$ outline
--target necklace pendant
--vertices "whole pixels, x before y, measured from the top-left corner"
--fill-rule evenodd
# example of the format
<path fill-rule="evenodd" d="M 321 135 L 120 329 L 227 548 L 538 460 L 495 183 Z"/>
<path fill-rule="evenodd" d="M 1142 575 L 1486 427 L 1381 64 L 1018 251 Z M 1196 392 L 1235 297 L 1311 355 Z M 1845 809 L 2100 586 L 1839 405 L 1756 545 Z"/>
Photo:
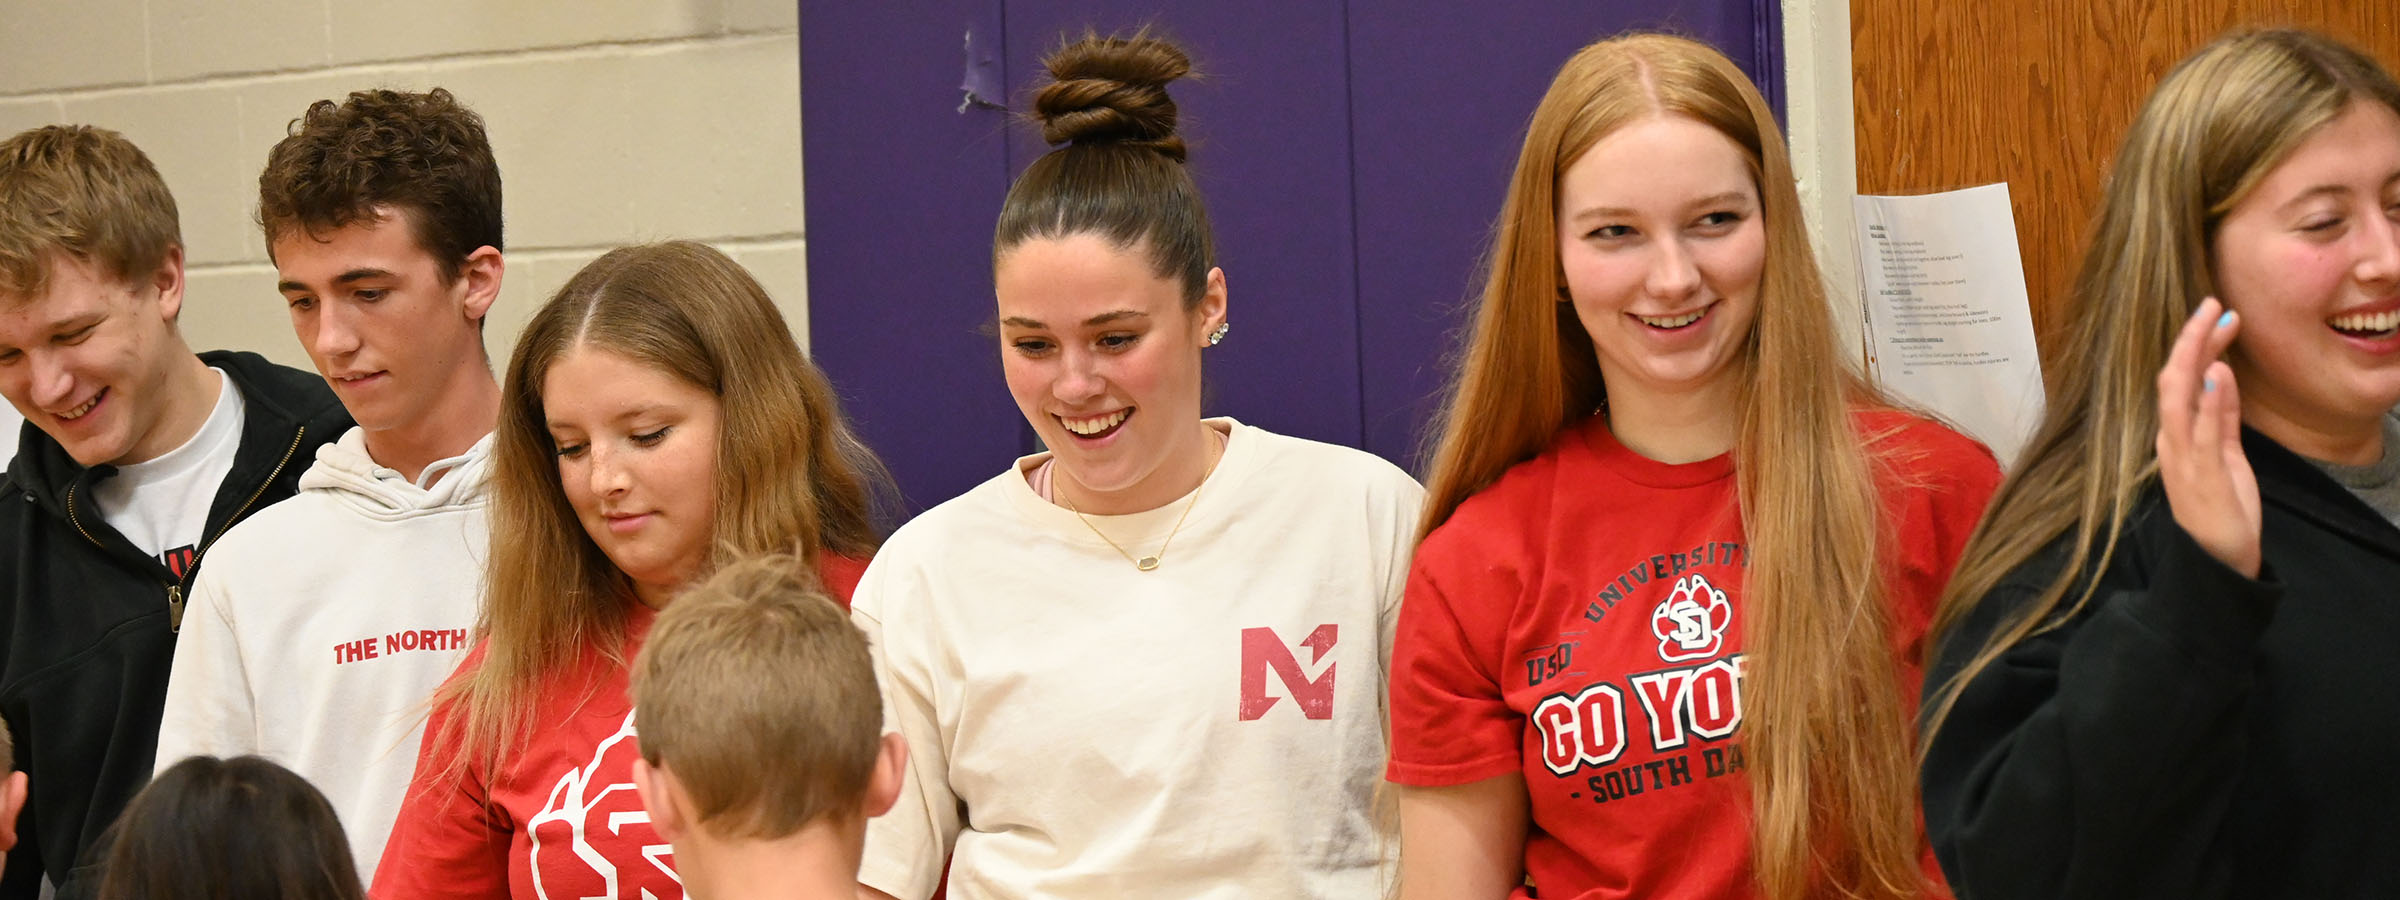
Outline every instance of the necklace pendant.
<path fill-rule="evenodd" d="M 1159 559 L 1155 556 L 1145 556 L 1138 560 L 1136 564 L 1138 569 L 1142 571 L 1149 571 L 1157 569 L 1160 563 Z"/>

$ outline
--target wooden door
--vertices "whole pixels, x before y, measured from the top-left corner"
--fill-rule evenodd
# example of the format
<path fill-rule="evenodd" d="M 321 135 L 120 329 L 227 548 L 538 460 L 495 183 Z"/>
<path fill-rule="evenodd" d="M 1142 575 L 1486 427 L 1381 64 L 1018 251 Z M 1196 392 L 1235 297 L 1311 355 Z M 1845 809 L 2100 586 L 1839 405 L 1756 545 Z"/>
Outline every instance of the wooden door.
<path fill-rule="evenodd" d="M 1942 0 L 1851 0 L 1859 192 L 1868 194 L 1917 193 L 2009 181 L 2037 333 L 2045 347 L 2066 316 L 2065 297 L 2079 260 L 2106 168 L 2143 98 L 2173 64 L 2224 31 L 2242 25 L 2295 25 L 2317 29 L 2365 48 L 2388 67 L 2400 62 L 2400 1 L 2372 0 L 2021 0 L 2001 3 Z"/>

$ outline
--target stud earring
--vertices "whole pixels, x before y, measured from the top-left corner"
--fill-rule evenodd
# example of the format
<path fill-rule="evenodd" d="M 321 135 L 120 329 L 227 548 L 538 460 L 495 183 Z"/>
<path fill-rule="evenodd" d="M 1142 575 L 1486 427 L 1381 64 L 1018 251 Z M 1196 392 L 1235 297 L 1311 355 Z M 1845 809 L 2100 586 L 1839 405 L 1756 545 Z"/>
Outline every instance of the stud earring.
<path fill-rule="evenodd" d="M 1230 325 L 1229 321 L 1223 321 L 1207 336 L 1207 344 L 1212 347 L 1221 343 L 1226 337 L 1229 331 Z"/>

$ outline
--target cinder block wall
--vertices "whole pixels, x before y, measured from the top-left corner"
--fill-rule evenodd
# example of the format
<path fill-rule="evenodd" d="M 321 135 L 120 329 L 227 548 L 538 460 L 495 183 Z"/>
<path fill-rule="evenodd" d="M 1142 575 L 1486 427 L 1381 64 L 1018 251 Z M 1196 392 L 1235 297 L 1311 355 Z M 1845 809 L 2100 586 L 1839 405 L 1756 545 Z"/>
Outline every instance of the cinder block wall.
<path fill-rule="evenodd" d="M 92 123 L 124 132 L 154 159 L 178 200 L 191 282 L 181 326 L 194 349 L 247 348 L 302 368 L 310 367 L 289 326 L 253 217 L 257 178 L 268 150 L 311 102 L 368 87 L 448 88 L 485 117 L 504 177 L 508 253 L 502 298 L 486 331 L 495 366 L 503 365 L 523 322 L 574 270 L 614 245 L 667 238 L 702 239 L 730 253 L 761 279 L 806 345 L 797 0 L 0 0 L 0 136 L 52 122 Z"/>

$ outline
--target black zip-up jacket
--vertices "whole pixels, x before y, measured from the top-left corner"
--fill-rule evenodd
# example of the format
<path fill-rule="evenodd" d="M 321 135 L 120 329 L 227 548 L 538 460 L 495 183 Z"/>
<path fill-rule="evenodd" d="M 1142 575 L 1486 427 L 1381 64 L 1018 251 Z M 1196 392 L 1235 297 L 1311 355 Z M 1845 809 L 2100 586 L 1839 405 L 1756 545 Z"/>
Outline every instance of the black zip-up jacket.
<path fill-rule="evenodd" d="M 237 520 L 293 494 L 318 445 L 336 440 L 352 423 L 321 377 L 242 352 L 209 352 L 200 359 L 226 373 L 245 400 L 245 415 L 234 465 L 212 501 L 202 545 L 181 579 L 106 523 L 92 500 L 93 485 L 115 473 L 112 466 L 81 467 L 53 440 L 28 423 L 0 499 L 0 707 L 15 743 L 16 766 L 29 775 L 30 793 L 0 887 L 0 899 L 33 898 L 45 871 L 63 899 L 91 896 L 100 859 L 83 856 L 150 777 L 183 593 L 214 540 Z"/>
<path fill-rule="evenodd" d="M 2263 497 L 2262 569 L 2255 581 L 2221 565 L 2176 524 L 2157 486 L 2132 518 L 2089 606 L 2071 620 L 2008 651 L 1968 684 L 1928 748 L 1922 772 L 1926 825 L 1943 869 L 1963 900 L 2079 900 L 2400 897 L 2400 655 L 2400 531 L 2322 471 L 2264 436 L 2245 428 L 2242 441 Z M 2010 575 L 1939 648 L 1926 684 L 1930 690 L 1952 676 L 2012 611 L 2050 581 L 2065 563 L 2064 541 Z"/>

